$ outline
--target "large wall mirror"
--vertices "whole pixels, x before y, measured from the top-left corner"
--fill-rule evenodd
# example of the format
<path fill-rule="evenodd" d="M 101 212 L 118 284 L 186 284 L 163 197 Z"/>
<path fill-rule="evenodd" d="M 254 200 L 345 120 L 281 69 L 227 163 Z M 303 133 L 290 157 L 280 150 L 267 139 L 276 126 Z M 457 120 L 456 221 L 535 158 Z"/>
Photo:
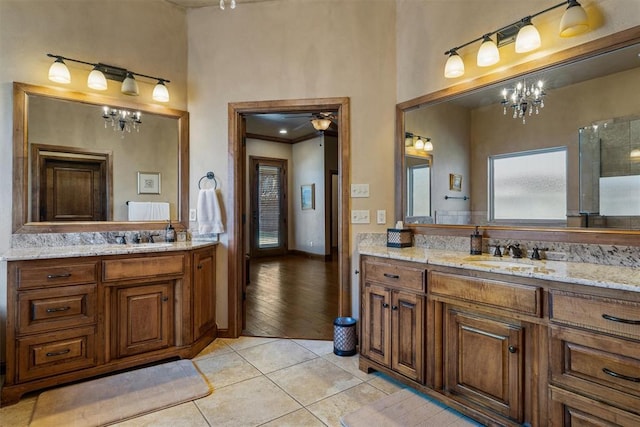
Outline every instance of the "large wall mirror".
<path fill-rule="evenodd" d="M 415 224 L 472 225 L 571 230 L 595 229 L 617 233 L 640 229 L 640 104 L 634 94 L 640 92 L 640 26 L 501 72 L 399 104 L 397 110 L 396 188 L 403 189 L 396 197 L 397 218 Z M 417 218 L 407 210 L 414 196 L 409 178 L 415 150 L 405 136 L 415 134 L 430 138 L 433 146 L 430 185 L 431 215 Z M 527 112 L 520 118 L 511 96 L 519 84 L 536 89 L 539 81 L 543 82 L 543 105 L 536 105 L 533 95 L 527 98 Z"/>
<path fill-rule="evenodd" d="M 188 112 L 158 106 L 138 104 L 92 94 L 74 92 L 64 89 L 14 83 L 14 154 L 13 233 L 28 233 L 157 229 L 165 227 L 168 218 L 180 228 L 188 228 Z"/>

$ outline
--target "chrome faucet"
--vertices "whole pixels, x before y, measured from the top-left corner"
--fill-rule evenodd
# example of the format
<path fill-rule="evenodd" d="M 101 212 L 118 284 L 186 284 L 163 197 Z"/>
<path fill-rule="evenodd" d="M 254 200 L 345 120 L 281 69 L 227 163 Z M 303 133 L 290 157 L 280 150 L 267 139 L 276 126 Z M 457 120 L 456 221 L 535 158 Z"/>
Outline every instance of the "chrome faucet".
<path fill-rule="evenodd" d="M 505 248 L 507 252 L 511 250 L 512 258 L 522 258 L 522 249 L 520 248 L 520 244 L 516 244 L 514 245 L 509 245 Z"/>
<path fill-rule="evenodd" d="M 547 251 L 550 249 L 546 248 L 541 248 L 535 247 L 532 249 L 532 253 L 530 258 L 533 260 L 541 260 L 541 257 L 539 251 Z"/>
<path fill-rule="evenodd" d="M 499 243 L 495 245 L 488 245 L 494 247 L 495 247 L 495 249 L 493 255 L 493 256 L 498 257 L 502 257 L 502 254 Z"/>

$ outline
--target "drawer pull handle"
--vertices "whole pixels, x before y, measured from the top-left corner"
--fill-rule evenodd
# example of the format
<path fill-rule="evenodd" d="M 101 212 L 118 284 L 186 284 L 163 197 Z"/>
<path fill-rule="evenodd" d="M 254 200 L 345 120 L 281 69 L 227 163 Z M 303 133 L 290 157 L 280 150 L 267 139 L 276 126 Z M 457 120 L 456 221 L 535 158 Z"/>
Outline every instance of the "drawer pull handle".
<path fill-rule="evenodd" d="M 388 273 L 384 273 L 384 277 L 390 278 L 393 279 L 398 279 L 401 277 L 398 275 Z"/>
<path fill-rule="evenodd" d="M 71 273 L 63 273 L 61 274 L 50 274 L 46 277 L 49 279 L 66 278 L 71 277 Z"/>
<path fill-rule="evenodd" d="M 72 350 L 68 349 L 64 349 L 66 350 L 63 350 L 55 352 L 47 352 L 46 355 L 47 357 L 51 357 L 63 355 L 68 353 Z"/>
<path fill-rule="evenodd" d="M 607 320 L 622 323 L 633 325 L 640 325 L 640 320 L 633 320 L 620 318 L 606 314 L 602 314 L 602 317 Z"/>
<path fill-rule="evenodd" d="M 71 309 L 70 305 L 65 307 L 48 308 L 46 311 L 48 313 L 61 312 L 66 311 Z"/>
<path fill-rule="evenodd" d="M 610 376 L 628 381 L 633 382 L 640 382 L 640 377 L 633 377 L 617 373 L 606 368 L 603 368 L 602 371 L 606 374 Z"/>

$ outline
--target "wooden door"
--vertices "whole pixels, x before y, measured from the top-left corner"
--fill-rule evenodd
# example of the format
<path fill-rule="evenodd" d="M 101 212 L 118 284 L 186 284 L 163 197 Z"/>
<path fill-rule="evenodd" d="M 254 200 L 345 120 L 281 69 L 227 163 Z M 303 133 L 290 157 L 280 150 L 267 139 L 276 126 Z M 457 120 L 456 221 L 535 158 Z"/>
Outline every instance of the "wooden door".
<path fill-rule="evenodd" d="M 524 335 L 523 329 L 518 325 L 485 317 L 479 314 L 462 312 L 449 307 L 446 312 L 445 324 L 444 353 L 446 357 L 444 362 L 445 390 L 459 400 L 463 400 L 466 404 L 477 405 L 488 408 L 501 415 L 518 422 L 523 422 L 523 413 Z"/>
<path fill-rule="evenodd" d="M 105 197 L 106 192 L 105 165 L 103 161 L 76 160 L 66 159 L 44 158 L 41 164 L 39 188 L 39 208 L 38 217 L 40 221 L 103 221 L 107 219 Z"/>
<path fill-rule="evenodd" d="M 281 255 L 286 254 L 288 247 L 288 210 L 287 175 L 287 159 L 266 158 L 250 156 L 250 176 L 251 188 L 250 192 L 251 206 L 251 257 Z"/>
<path fill-rule="evenodd" d="M 392 291 L 391 316 L 392 369 L 416 381 L 422 382 L 424 378 L 424 297 L 413 293 L 398 291 Z"/>
<path fill-rule="evenodd" d="M 390 367 L 391 365 L 391 326 L 390 303 L 390 294 L 389 290 L 383 287 L 367 283 L 364 288 L 363 298 L 362 323 L 362 344 L 361 353 L 372 360 Z"/>
<path fill-rule="evenodd" d="M 215 253 L 213 248 L 194 252 L 193 259 L 193 295 L 194 341 L 198 339 L 216 326 L 215 269 Z"/>
<path fill-rule="evenodd" d="M 173 336 L 173 292 L 174 282 L 165 282 L 117 289 L 116 302 L 116 329 L 114 333 L 117 340 L 116 351 L 116 357 L 122 357 L 159 349 L 165 348 L 172 344 Z"/>

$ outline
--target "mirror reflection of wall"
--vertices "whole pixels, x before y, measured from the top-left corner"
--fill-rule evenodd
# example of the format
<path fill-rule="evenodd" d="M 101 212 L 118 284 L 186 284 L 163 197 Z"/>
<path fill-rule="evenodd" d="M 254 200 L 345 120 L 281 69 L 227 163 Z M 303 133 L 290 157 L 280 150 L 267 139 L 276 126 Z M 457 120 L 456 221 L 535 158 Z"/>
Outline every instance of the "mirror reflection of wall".
<path fill-rule="evenodd" d="M 109 183 L 113 188 L 112 213 L 106 216 L 115 221 L 128 221 L 127 201 L 161 202 L 170 202 L 170 219 L 178 220 L 178 185 L 179 181 L 178 126 L 176 119 L 152 114 L 143 114 L 139 131 L 123 132 L 112 129 L 111 125 L 105 125 L 102 106 L 80 103 L 33 95 L 29 97 L 28 128 L 29 144 L 82 148 L 89 151 L 111 152 L 113 161 L 113 182 Z M 161 194 L 138 194 L 137 172 L 157 172 L 162 175 Z M 30 210 L 29 221 L 37 221 Z"/>
<path fill-rule="evenodd" d="M 431 183 L 431 156 L 425 155 L 421 156 L 417 155 L 409 155 L 405 156 L 407 174 L 406 178 L 407 186 L 407 216 L 412 217 L 423 217 L 425 222 L 431 222 L 426 219 L 431 216 L 431 197 L 430 193 Z"/>
<path fill-rule="evenodd" d="M 600 227 L 630 229 L 640 228 L 640 117 L 632 116 L 599 121 L 579 129 L 580 170 L 580 217 L 582 227 Z"/>

